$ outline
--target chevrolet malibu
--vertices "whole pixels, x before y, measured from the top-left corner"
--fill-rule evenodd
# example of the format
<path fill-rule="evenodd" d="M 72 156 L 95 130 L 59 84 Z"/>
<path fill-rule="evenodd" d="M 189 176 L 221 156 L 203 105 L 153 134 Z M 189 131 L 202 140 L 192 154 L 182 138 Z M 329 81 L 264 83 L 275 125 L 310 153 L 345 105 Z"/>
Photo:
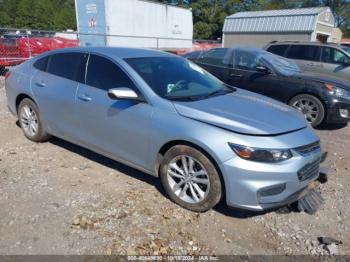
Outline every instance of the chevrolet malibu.
<path fill-rule="evenodd" d="M 194 211 L 202 212 L 211 209 L 224 197 L 228 206 L 254 210 L 263 210 L 288 204 L 310 195 L 310 183 L 318 177 L 321 152 L 318 138 L 300 113 L 294 109 L 267 97 L 226 85 L 190 61 L 167 53 L 141 49 L 90 47 L 57 50 L 40 55 L 9 71 L 6 76 L 6 91 L 9 110 L 16 115 L 25 136 L 35 142 L 43 142 L 55 136 L 87 148 L 149 174 L 158 176 L 169 198 L 181 206 Z"/>

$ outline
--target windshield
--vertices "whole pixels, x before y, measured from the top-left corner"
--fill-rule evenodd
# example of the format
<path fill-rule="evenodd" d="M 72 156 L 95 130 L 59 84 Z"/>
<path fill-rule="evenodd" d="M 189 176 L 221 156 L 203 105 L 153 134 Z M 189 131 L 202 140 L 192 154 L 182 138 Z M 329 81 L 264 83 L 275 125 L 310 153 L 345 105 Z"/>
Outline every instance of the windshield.
<path fill-rule="evenodd" d="M 148 57 L 144 58 L 130 58 L 125 60 L 143 79 L 153 90 L 156 93 L 163 98 L 171 100 L 197 100 L 207 98 L 211 96 L 225 94 L 233 91 L 233 88 L 227 86 L 197 65 L 185 59 L 178 57 Z"/>
<path fill-rule="evenodd" d="M 283 75 L 290 76 L 290 75 L 294 75 L 295 73 L 299 73 L 302 71 L 301 70 L 297 64 L 293 61 L 282 57 L 277 55 L 272 54 L 267 52 L 262 52 L 259 56 L 260 59 L 265 63 L 271 66 L 274 70 Z"/>

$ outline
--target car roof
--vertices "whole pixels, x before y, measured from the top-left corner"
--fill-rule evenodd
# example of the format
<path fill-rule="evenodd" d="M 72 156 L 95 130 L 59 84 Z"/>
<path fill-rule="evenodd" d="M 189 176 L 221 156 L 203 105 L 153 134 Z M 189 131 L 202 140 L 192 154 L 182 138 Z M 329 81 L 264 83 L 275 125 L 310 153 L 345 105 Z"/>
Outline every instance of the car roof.
<path fill-rule="evenodd" d="M 272 45 L 287 44 L 293 45 L 296 44 L 310 45 L 319 46 L 327 46 L 342 47 L 338 44 L 336 43 L 323 43 L 315 41 L 273 41 L 268 44 L 268 45 Z"/>
<path fill-rule="evenodd" d="M 48 52 L 45 54 L 50 54 L 70 52 L 85 52 L 99 54 L 111 57 L 115 57 L 123 59 L 129 58 L 133 58 L 156 57 L 176 57 L 178 56 L 162 51 L 155 50 L 149 49 L 132 48 L 118 47 L 75 47 L 73 48 L 64 48 Z"/>
<path fill-rule="evenodd" d="M 249 46 L 234 46 L 236 47 L 226 48 L 215 48 L 207 50 L 207 51 L 216 50 L 227 50 L 231 52 L 232 50 L 236 50 L 249 52 L 254 53 L 264 53 L 268 52 L 263 49 L 257 47 Z"/>

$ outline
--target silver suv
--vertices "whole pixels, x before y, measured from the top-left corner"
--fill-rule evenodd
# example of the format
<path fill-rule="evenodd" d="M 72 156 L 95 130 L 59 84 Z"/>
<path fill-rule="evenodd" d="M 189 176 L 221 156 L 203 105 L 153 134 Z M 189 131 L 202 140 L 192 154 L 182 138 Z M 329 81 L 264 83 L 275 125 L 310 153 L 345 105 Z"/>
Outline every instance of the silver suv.
<path fill-rule="evenodd" d="M 350 47 L 333 44 L 324 44 L 317 42 L 296 42 L 272 42 L 264 48 L 266 50 L 272 53 L 292 59 L 304 70 L 333 76 L 347 80 L 350 80 Z"/>

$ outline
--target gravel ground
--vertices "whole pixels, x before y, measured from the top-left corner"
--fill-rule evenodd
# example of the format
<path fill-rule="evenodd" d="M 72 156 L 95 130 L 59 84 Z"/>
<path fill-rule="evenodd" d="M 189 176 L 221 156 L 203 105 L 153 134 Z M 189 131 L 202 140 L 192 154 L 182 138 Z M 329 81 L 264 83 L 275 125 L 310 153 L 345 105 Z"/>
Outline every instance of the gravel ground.
<path fill-rule="evenodd" d="M 228 208 L 223 204 L 208 212 L 199 214 L 182 209 L 165 197 L 158 179 L 138 171 L 82 148 L 56 138 L 46 143 L 36 144 L 25 139 L 13 116 L 7 110 L 2 77 L 0 84 L 0 254 L 213 254 L 217 255 L 230 254 L 311 254 L 315 255 L 330 254 L 350 254 L 350 170 L 350 126 L 327 126 L 316 131 L 321 138 L 323 148 L 329 152 L 327 163 L 331 168 L 328 182 L 316 185 L 325 200 L 325 204 L 317 213 L 313 215 L 282 209 L 265 213 L 252 213 Z M 342 244 L 321 245 L 317 237 L 329 237 L 340 240 Z"/>

